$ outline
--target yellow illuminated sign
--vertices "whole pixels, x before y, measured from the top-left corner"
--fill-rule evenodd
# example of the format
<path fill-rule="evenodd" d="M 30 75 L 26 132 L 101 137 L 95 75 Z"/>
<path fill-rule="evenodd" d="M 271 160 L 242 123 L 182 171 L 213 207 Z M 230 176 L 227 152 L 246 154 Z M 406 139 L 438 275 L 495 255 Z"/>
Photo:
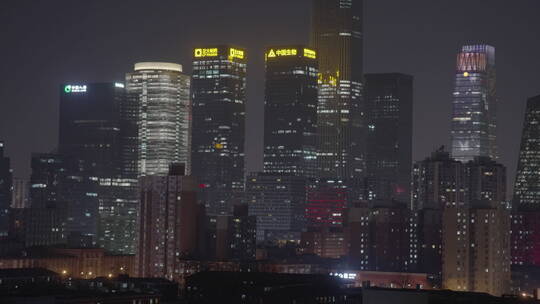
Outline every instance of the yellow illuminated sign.
<path fill-rule="evenodd" d="M 316 59 L 316 53 L 315 51 L 310 49 L 304 48 L 304 57 L 314 59 Z"/>
<path fill-rule="evenodd" d="M 243 50 L 233 49 L 235 48 L 230 48 L 229 52 L 229 56 L 232 60 L 232 58 L 244 59 L 245 57 L 245 52 Z"/>
<path fill-rule="evenodd" d="M 194 55 L 196 58 L 207 57 L 214 57 L 218 56 L 218 48 L 198 48 L 194 50 Z"/>
<path fill-rule="evenodd" d="M 272 58 L 286 56 L 295 56 L 298 54 L 298 50 L 296 49 L 278 49 L 276 50 L 272 49 L 268 52 L 267 56 L 268 58 Z"/>

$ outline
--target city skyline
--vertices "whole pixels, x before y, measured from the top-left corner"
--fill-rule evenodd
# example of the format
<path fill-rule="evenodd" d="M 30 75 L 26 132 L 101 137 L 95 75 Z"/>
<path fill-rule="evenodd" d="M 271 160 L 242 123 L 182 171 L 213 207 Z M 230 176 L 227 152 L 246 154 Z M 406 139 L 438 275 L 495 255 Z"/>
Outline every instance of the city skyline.
<path fill-rule="evenodd" d="M 96 12 L 105 8 L 104 24 L 118 25 L 123 17 L 115 15 L 121 7 L 116 4 L 84 4 L 58 8 L 62 1 L 41 8 L 55 11 L 58 19 L 33 34 L 50 38 L 50 42 L 36 37 L 38 52 L 29 61 L 38 60 L 52 49 L 68 55 L 50 58 L 54 64 L 53 74 L 48 64 L 38 68 L 38 76 L 31 76 L 24 84 L 34 81 L 35 92 L 20 89 L 23 83 L 6 79 L 3 83 L 12 89 L 2 90 L 0 97 L 8 101 L 1 111 L 0 136 L 6 143 L 7 155 L 12 157 L 15 177 L 26 177 L 29 173 L 28 155 L 32 152 L 50 152 L 56 144 L 55 118 L 58 110 L 55 86 L 66 81 L 107 81 L 122 80 L 122 72 L 128 72 L 135 61 L 156 60 L 178 62 L 190 69 L 190 44 L 198 43 L 233 42 L 245 46 L 251 54 L 247 104 L 247 172 L 262 169 L 262 142 L 257 138 L 262 110 L 263 69 L 263 48 L 269 44 L 297 43 L 308 42 L 310 19 L 309 1 L 299 1 L 292 4 L 285 1 L 259 7 L 246 1 L 231 8 L 215 4 L 223 10 L 206 11 L 207 4 L 192 4 L 176 5 L 171 2 L 164 2 L 156 6 L 155 10 L 168 10 L 162 22 L 171 22 L 173 26 L 162 35 L 152 38 L 154 32 L 140 29 L 130 18 L 123 20 L 134 26 L 135 32 L 125 30 L 110 34 L 99 28 L 96 34 L 83 34 L 98 16 Z M 366 72 L 401 72 L 414 75 L 417 82 L 415 97 L 414 160 L 422 159 L 438 145 L 449 143 L 451 95 L 453 85 L 452 74 L 456 53 L 463 43 L 489 43 L 498 49 L 499 130 L 501 162 L 509 167 L 509 180 L 513 179 L 519 147 L 519 136 L 526 99 L 537 94 L 532 85 L 538 77 L 536 63 L 525 60 L 540 47 L 538 42 L 530 38 L 540 23 L 532 18 L 530 7 L 538 4 L 528 0 L 506 9 L 508 16 L 493 20 L 495 11 L 503 6 L 503 1 L 496 1 L 487 9 L 479 3 L 470 3 L 465 14 L 458 10 L 463 1 L 452 4 L 440 4 L 446 8 L 443 16 L 437 15 L 440 8 L 423 1 L 410 2 L 406 5 L 392 1 L 366 1 L 365 6 L 371 12 L 365 16 L 366 46 Z M 220 24 L 215 22 L 190 26 L 193 17 L 183 15 L 185 10 L 217 17 L 228 13 L 237 16 L 228 28 L 210 32 Z M 29 2 L 21 1 L 11 5 L 7 12 L 15 13 L 24 8 L 28 17 L 41 9 L 39 4 L 29 6 Z M 143 41 L 154 42 L 153 46 L 141 46 L 134 51 L 120 42 L 138 35 Z M 79 49 L 84 41 L 109 42 L 104 48 L 90 52 Z M 382 15 L 381 11 L 385 4 L 391 4 L 387 19 L 394 22 L 385 22 L 372 17 Z M 406 46 L 398 33 L 407 29 L 416 31 Z M 18 37 L 16 30 L 10 29 L 7 37 L 13 37 L 16 46 L 24 47 L 26 42 Z M 71 29 L 66 27 L 76 15 L 83 13 L 88 17 Z M 37 125 L 31 129 L 21 127 L 14 130 L 8 126 L 31 120 Z M 131 9 L 135 16 L 141 14 L 144 5 L 134 0 Z M 258 22 L 251 22 L 260 35 L 254 35 L 244 25 L 258 17 Z M 11 50 L 3 50 L 7 57 L 19 57 L 26 53 L 10 54 Z M 85 62 L 107 62 L 96 69 Z M 512 17 L 519 15 L 523 23 L 511 23 Z M 274 17 L 279 11 L 284 22 L 276 23 Z M 283 32 L 282 37 L 268 37 L 274 31 Z M 4 20 L 17 24 L 8 13 Z M 288 10 L 282 13 L 277 7 L 287 5 Z M 400 9 L 410 13 L 399 16 Z M 64 35 L 71 38 L 66 40 L 58 39 Z M 36 138 L 26 142 L 20 138 Z M 174 41 L 173 46 L 168 47 L 168 41 Z M 78 50 L 79 56 L 69 54 Z M 527 48 L 513 47 L 526 44 Z M 520 73 L 519 82 L 514 75 Z M 394 44 L 404 47 L 395 49 Z M 35 103 L 39 97 L 43 102 Z"/>
<path fill-rule="evenodd" d="M 71 298 L 82 297 L 75 291 L 88 289 L 84 296 L 109 296 L 113 302 L 123 296 L 126 303 L 210 303 L 216 293 L 246 303 L 391 303 L 390 293 L 375 301 L 370 292 L 382 288 L 393 293 L 410 289 L 412 296 L 392 301 L 414 303 L 423 296 L 426 304 L 453 298 L 465 303 L 540 303 L 540 98 L 539 21 L 530 11 L 539 7 L 522 2 L 510 6 L 503 1 L 459 0 L 439 3 L 427 0 L 326 0 L 206 2 L 162 0 L 157 3 L 57 0 L 46 6 L 40 1 L 21 0 L 0 13 L 8 22 L 6 61 L 0 91 L 0 303 L 44 294 L 55 304 L 71 288 Z M 134 279 L 142 285 L 152 282 L 158 299 L 134 284 L 120 283 Z M 238 286 L 225 292 L 230 283 Z"/>

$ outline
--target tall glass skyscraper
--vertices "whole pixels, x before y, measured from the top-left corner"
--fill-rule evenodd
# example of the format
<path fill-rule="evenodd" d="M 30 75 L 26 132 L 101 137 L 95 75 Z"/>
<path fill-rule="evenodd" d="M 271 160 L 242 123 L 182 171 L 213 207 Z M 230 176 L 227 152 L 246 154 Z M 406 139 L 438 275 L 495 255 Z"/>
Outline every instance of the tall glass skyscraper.
<path fill-rule="evenodd" d="M 93 242 L 113 252 L 134 253 L 134 234 L 136 218 L 137 195 L 136 190 L 137 181 L 135 175 L 130 173 L 123 167 L 137 157 L 135 153 L 125 153 L 127 141 L 123 137 L 134 137 L 137 133 L 131 134 L 122 128 L 122 109 L 126 103 L 124 83 L 92 83 L 74 85 L 68 84 L 61 86 L 59 156 L 52 155 L 33 158 L 33 186 L 43 187 L 45 197 L 39 198 L 32 202 L 33 207 L 42 208 L 51 200 L 68 203 L 67 232 L 93 238 Z M 60 185 L 55 185 L 53 180 L 57 180 Z M 53 166 L 55 163 L 63 167 Z"/>
<path fill-rule="evenodd" d="M 410 202 L 410 192 L 412 161 L 413 115 L 413 77 L 409 75 L 392 73 L 388 74 L 366 74 L 366 113 L 368 124 L 366 156 L 366 163 L 368 179 L 368 200 L 386 200 L 395 199 L 405 203 Z"/>
<path fill-rule="evenodd" d="M 528 209 L 532 208 L 537 211 L 540 211 L 540 96 L 536 96 L 528 100 L 524 124 L 519 157 L 518 168 L 514 190 L 514 207 L 522 209 Z"/>
<path fill-rule="evenodd" d="M 190 90 L 190 77 L 182 73 L 182 66 L 178 64 L 157 62 L 143 62 L 135 64 L 134 72 L 126 74 L 126 92 L 133 107 L 138 109 L 137 121 L 138 125 L 138 152 L 137 163 L 139 176 L 152 175 L 167 175 L 170 163 L 184 163 L 188 165 L 188 172 L 190 161 L 190 117 L 191 113 Z"/>
<path fill-rule="evenodd" d="M 264 172 L 248 177 L 246 195 L 250 215 L 257 216 L 257 241 L 267 241 L 300 240 L 300 234 L 305 228 L 306 193 L 307 179 L 317 177 L 316 123 L 317 115 L 317 55 L 315 51 L 302 45 L 268 47 L 265 53 L 266 65 L 264 142 Z"/>
<path fill-rule="evenodd" d="M 209 215 L 231 214 L 233 205 L 239 202 L 244 189 L 245 177 L 244 169 L 245 155 L 244 149 L 245 129 L 246 82 L 247 60 L 247 52 L 242 48 L 229 45 L 220 45 L 195 48 L 193 52 L 193 71 L 192 84 L 193 96 L 192 175 L 197 177 L 202 189 L 200 199 L 206 206 Z"/>
<path fill-rule="evenodd" d="M 460 161 L 465 162 L 472 160 L 478 156 L 489 157 L 497 160 L 498 154 L 496 140 L 496 132 L 497 124 L 496 113 L 497 109 L 496 88 L 495 48 L 484 44 L 463 46 L 457 57 L 456 78 L 453 100 L 452 131 L 452 157 Z"/>
<path fill-rule="evenodd" d="M 317 177 L 316 151 L 317 87 L 317 77 L 318 73 L 316 52 L 304 46 L 280 46 L 267 48 L 266 54 L 265 118 L 264 137 L 264 173 Z"/>
<path fill-rule="evenodd" d="M 311 46 L 318 51 L 319 67 L 318 133 L 318 161 L 320 169 L 320 176 L 330 178 L 345 180 L 361 180 L 364 174 L 365 161 L 364 156 L 364 118 L 362 102 L 363 86 L 363 0 L 313 0 L 313 11 L 311 41 Z"/>

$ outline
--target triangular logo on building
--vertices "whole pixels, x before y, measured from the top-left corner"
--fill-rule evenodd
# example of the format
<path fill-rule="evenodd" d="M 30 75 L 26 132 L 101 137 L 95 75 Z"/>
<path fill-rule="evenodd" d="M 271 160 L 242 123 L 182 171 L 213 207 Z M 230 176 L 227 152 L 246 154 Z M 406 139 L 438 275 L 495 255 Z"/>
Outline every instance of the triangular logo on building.
<path fill-rule="evenodd" d="M 268 57 L 276 57 L 276 55 L 273 49 L 272 48 L 268 54 Z"/>

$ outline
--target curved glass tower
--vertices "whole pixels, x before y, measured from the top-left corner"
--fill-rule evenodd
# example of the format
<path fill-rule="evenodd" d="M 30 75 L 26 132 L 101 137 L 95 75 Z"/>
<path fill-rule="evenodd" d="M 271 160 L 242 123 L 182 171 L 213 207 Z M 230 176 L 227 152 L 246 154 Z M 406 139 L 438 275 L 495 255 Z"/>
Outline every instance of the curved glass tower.
<path fill-rule="evenodd" d="M 172 63 L 150 62 L 135 63 L 134 72 L 126 74 L 126 92 L 133 105 L 138 125 L 138 176 L 153 175 L 167 175 L 170 163 L 184 163 L 189 169 L 190 133 L 190 115 L 191 109 L 190 96 L 190 77 L 183 74 L 181 65 Z"/>

